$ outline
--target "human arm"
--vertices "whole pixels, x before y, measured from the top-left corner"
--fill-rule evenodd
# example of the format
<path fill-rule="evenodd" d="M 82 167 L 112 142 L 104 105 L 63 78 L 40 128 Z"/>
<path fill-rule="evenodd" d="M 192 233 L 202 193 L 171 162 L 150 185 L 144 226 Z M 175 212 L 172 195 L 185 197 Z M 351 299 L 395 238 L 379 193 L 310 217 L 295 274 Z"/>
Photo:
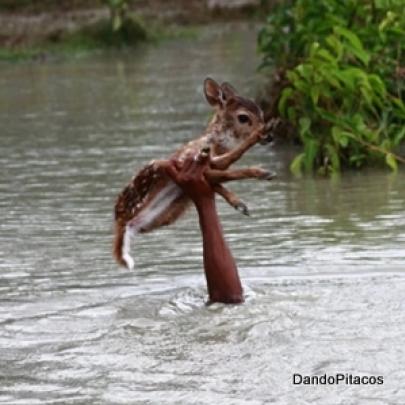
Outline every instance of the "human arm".
<path fill-rule="evenodd" d="M 204 267 L 209 297 L 209 302 L 235 303 L 239 303 L 243 302 L 243 292 L 235 261 L 225 240 L 215 204 L 215 194 L 213 189 L 209 183 L 205 180 L 204 171 L 207 169 L 209 157 L 207 156 L 196 160 L 191 158 L 186 159 L 182 166 L 177 162 L 173 160 L 169 162 L 166 168 L 166 172 L 183 190 L 191 199 L 195 204 L 199 217 L 199 221 L 203 239 L 203 251 Z"/>

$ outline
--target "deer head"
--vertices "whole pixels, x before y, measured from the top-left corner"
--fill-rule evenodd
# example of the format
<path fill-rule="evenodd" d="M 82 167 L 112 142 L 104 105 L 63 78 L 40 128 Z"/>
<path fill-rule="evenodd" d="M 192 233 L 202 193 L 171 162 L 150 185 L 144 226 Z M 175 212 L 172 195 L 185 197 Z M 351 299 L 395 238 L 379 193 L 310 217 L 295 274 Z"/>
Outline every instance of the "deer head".
<path fill-rule="evenodd" d="M 211 78 L 207 78 L 204 82 L 204 90 L 205 96 L 209 104 L 215 109 L 215 113 L 206 131 L 211 135 L 212 140 L 220 150 L 219 152 L 223 153 L 237 146 L 254 131 L 259 130 L 264 130 L 265 126 L 263 113 L 259 106 L 252 100 L 239 96 L 236 91 L 230 84 L 225 82 L 220 85 Z"/>

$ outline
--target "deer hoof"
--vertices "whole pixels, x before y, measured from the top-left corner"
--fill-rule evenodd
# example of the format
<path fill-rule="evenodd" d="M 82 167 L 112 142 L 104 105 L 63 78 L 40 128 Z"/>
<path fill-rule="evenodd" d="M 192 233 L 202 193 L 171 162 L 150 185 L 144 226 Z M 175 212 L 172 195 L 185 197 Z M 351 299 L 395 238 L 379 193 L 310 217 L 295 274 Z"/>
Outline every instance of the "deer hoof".
<path fill-rule="evenodd" d="M 268 180 L 268 181 L 272 180 L 276 177 L 277 177 L 276 173 L 268 171 L 263 171 L 259 178 L 261 180 Z"/>
<path fill-rule="evenodd" d="M 238 211 L 240 211 L 243 215 L 250 216 L 249 210 L 248 208 L 243 202 L 239 201 L 238 203 L 234 205 L 234 208 Z"/>

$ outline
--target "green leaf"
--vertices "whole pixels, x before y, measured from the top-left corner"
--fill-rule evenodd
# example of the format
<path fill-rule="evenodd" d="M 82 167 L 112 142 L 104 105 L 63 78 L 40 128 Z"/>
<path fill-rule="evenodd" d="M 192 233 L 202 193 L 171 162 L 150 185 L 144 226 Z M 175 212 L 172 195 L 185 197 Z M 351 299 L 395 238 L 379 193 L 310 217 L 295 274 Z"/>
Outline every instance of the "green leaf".
<path fill-rule="evenodd" d="M 396 134 L 394 139 L 394 143 L 395 145 L 399 145 L 405 138 L 405 126 L 403 126 Z"/>
<path fill-rule="evenodd" d="M 333 52 L 335 52 L 337 60 L 337 61 L 341 60 L 341 59 L 343 55 L 343 45 L 341 41 L 334 35 L 331 35 L 326 38 L 326 42 L 327 44 Z"/>
<path fill-rule="evenodd" d="M 300 153 L 300 154 L 296 156 L 290 165 L 290 171 L 295 175 L 300 175 L 302 170 L 302 165 L 305 155 L 304 153 Z"/>
<path fill-rule="evenodd" d="M 292 122 L 296 122 L 297 111 L 296 110 L 294 107 L 288 107 L 287 110 L 287 118 Z"/>
<path fill-rule="evenodd" d="M 286 73 L 287 78 L 291 83 L 295 83 L 299 78 L 298 74 L 294 71 L 296 70 L 288 70 Z"/>
<path fill-rule="evenodd" d="M 119 14 L 115 14 L 112 21 L 112 29 L 115 33 L 117 31 L 121 28 L 122 24 L 122 20 Z"/>
<path fill-rule="evenodd" d="M 349 140 L 346 136 L 345 137 L 343 132 L 342 132 L 340 137 L 339 138 L 339 144 L 344 148 L 346 148 L 348 144 Z"/>
<path fill-rule="evenodd" d="M 390 11 L 388 11 L 385 18 L 382 20 L 378 27 L 378 28 L 381 34 L 389 25 L 390 25 L 396 20 L 397 16 L 396 14 Z"/>
<path fill-rule="evenodd" d="M 311 125 L 311 121 L 310 119 L 306 117 L 303 117 L 299 119 L 299 122 L 300 132 L 302 135 L 306 135 L 309 131 Z"/>
<path fill-rule="evenodd" d="M 386 156 L 386 162 L 389 167 L 395 172 L 399 169 L 398 168 L 397 162 L 395 158 L 391 153 L 387 153 Z"/>
<path fill-rule="evenodd" d="M 337 61 L 337 59 L 327 50 L 323 48 L 317 51 L 316 56 L 320 57 L 326 61 L 335 64 Z"/>
<path fill-rule="evenodd" d="M 288 87 L 284 89 L 279 100 L 278 105 L 279 112 L 284 116 L 286 116 L 286 106 L 288 101 L 294 93 L 294 90 L 290 87 Z"/>
<path fill-rule="evenodd" d="M 334 32 L 339 35 L 345 38 L 348 42 L 345 47 L 367 66 L 370 60 L 370 56 L 368 52 L 366 52 L 364 48 L 362 43 L 357 35 L 353 32 L 348 29 L 338 26 L 334 26 Z"/>
<path fill-rule="evenodd" d="M 374 92 L 377 93 L 380 98 L 384 98 L 385 97 L 387 92 L 386 87 L 383 81 L 378 75 L 374 74 L 370 74 L 368 78 L 370 84 Z"/>
<path fill-rule="evenodd" d="M 372 106 L 373 102 L 372 101 L 372 97 L 369 90 L 365 87 L 364 86 L 360 86 L 360 90 L 362 97 L 368 106 Z"/>
<path fill-rule="evenodd" d="M 348 40 L 351 45 L 355 48 L 359 50 L 364 50 L 361 42 L 357 35 L 353 32 L 341 26 L 335 26 L 333 31 L 337 34 L 342 36 Z"/>
<path fill-rule="evenodd" d="M 366 125 L 364 121 L 363 116 L 359 113 L 357 113 L 353 115 L 352 120 L 351 120 L 353 124 L 355 129 L 360 133 L 364 132 L 365 128 L 366 130 Z"/>
<path fill-rule="evenodd" d="M 313 86 L 310 91 L 311 98 L 314 105 L 316 105 L 318 104 L 319 94 L 320 96 L 320 91 L 319 87 L 315 86 Z"/>
<path fill-rule="evenodd" d="M 354 74 L 348 70 L 337 69 L 330 72 L 330 74 L 338 80 L 343 86 L 347 88 L 347 90 L 351 92 L 355 90 L 355 85 L 356 78 Z"/>
<path fill-rule="evenodd" d="M 340 128 L 336 126 L 333 126 L 331 129 L 331 131 L 332 137 L 335 143 L 335 144 L 339 144 L 340 130 Z"/>
<path fill-rule="evenodd" d="M 333 171 L 336 172 L 340 171 L 340 160 L 337 149 L 331 144 L 326 144 L 325 148 L 326 152 L 326 154 L 328 157 L 330 161 L 330 165 Z"/>
<path fill-rule="evenodd" d="M 395 97 L 392 97 L 392 102 L 397 106 L 399 110 L 405 114 L 405 106 L 404 102 L 400 99 Z"/>
<path fill-rule="evenodd" d="M 335 126 L 333 126 L 331 131 L 334 142 L 344 148 L 346 148 L 349 142 L 349 138 L 347 136 L 347 132 L 343 130 L 339 127 Z"/>
<path fill-rule="evenodd" d="M 363 49 L 358 49 L 353 46 L 349 45 L 346 45 L 346 49 L 359 59 L 365 66 L 368 66 L 368 64 L 370 60 L 371 57 L 370 54 Z"/>
<path fill-rule="evenodd" d="M 305 171 L 309 172 L 313 170 L 315 160 L 317 156 L 319 148 L 319 143 L 314 139 L 308 138 L 305 140 L 304 149 L 304 159 L 303 163 L 305 170 Z"/>

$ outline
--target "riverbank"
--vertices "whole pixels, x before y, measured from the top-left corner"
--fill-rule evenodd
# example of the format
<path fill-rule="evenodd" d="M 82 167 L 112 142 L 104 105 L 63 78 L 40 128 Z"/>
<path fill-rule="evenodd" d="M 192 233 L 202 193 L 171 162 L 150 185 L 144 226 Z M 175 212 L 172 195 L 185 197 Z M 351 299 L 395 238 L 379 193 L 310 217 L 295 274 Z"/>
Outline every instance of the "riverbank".
<path fill-rule="evenodd" d="M 124 40 L 119 36 L 108 33 L 110 21 L 109 9 L 99 0 L 50 2 L 26 1 L 18 3 L 5 1 L 0 7 L 0 59 L 41 58 L 50 53 L 70 52 L 79 50 L 86 51 L 107 46 L 131 46 L 146 39 L 154 39 L 169 38 L 191 34 L 194 26 L 214 21 L 226 21 L 238 19 L 261 19 L 265 14 L 262 2 L 255 0 L 246 0 L 230 1 L 218 0 L 196 1 L 168 0 L 138 1 L 128 7 L 126 23 L 128 32 L 124 34 Z"/>

